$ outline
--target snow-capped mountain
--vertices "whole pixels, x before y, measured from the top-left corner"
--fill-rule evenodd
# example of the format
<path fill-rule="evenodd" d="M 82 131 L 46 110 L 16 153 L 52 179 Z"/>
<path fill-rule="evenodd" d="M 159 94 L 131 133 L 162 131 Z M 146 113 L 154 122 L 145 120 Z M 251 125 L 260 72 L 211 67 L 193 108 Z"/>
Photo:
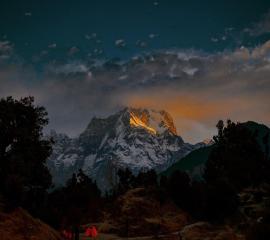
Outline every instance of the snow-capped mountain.
<path fill-rule="evenodd" d="M 154 169 L 158 172 L 164 171 L 177 160 L 186 155 L 191 151 L 206 145 L 203 143 L 192 145 L 184 142 L 182 138 L 177 135 L 176 129 L 171 116 L 165 111 L 160 111 L 144 109 L 126 108 L 119 112 L 106 118 L 93 118 L 90 122 L 85 131 L 77 138 L 72 139 L 63 134 L 51 133 L 55 143 L 52 155 L 48 161 L 48 165 L 53 176 L 53 180 L 56 186 L 64 184 L 69 177 L 80 168 L 87 174 L 96 181 L 100 189 L 105 190 L 111 189 L 117 181 L 117 170 L 120 168 L 128 168 L 135 174 L 142 170 Z"/>

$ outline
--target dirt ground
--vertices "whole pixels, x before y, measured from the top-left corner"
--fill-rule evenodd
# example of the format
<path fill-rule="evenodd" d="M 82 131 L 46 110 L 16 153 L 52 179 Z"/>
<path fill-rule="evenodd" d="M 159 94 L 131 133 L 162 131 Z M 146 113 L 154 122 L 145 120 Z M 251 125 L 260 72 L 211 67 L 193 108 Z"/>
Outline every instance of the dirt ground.
<path fill-rule="evenodd" d="M 163 240 L 179 240 L 177 233 L 176 233 L 169 235 L 164 236 L 160 236 L 157 238 L 156 238 L 153 236 L 140 237 L 124 238 L 118 237 L 117 235 L 109 234 L 104 234 L 100 233 L 97 238 L 94 239 L 97 240 L 152 240 L 156 239 Z M 80 239 L 81 240 L 93 240 L 90 238 L 85 238 L 83 234 L 81 234 Z"/>

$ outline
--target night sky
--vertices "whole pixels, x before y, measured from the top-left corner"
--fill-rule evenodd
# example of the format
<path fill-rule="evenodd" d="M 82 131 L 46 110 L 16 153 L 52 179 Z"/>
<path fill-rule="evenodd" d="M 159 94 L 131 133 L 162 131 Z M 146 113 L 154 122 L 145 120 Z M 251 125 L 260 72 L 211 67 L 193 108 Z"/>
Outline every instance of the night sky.
<path fill-rule="evenodd" d="M 257 0 L 235 1 L 217 1 L 135 0 L 125 0 L 45 1 L 8 1 L 2 0 L 0 10 L 0 97 L 11 95 L 17 98 L 29 95 L 34 95 L 38 104 L 44 105 L 49 112 L 50 122 L 49 128 L 75 136 L 81 132 L 93 116 L 105 116 L 116 111 L 124 106 L 150 107 L 169 111 L 175 120 L 179 134 L 187 141 L 195 142 L 210 137 L 215 131 L 215 124 L 219 118 L 241 121 L 253 120 L 270 125 L 270 108 L 269 104 L 270 74 L 270 1 Z"/>

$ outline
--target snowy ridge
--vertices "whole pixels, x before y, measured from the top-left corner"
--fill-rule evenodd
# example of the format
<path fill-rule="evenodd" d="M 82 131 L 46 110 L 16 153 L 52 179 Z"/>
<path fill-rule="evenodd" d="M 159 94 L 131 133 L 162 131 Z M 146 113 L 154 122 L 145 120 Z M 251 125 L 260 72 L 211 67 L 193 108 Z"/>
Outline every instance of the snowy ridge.
<path fill-rule="evenodd" d="M 184 142 L 180 136 L 178 136 L 171 116 L 165 111 L 148 110 L 148 109 L 125 108 L 121 111 L 104 119 L 93 118 L 83 133 L 78 138 L 72 139 L 67 137 L 66 135 L 53 133 L 51 135 L 54 139 L 56 143 L 52 155 L 48 161 L 48 165 L 51 171 L 55 185 L 61 185 L 75 172 L 81 169 L 96 181 L 98 185 L 103 191 L 110 190 L 117 183 L 116 173 L 119 168 L 128 168 L 135 174 L 143 170 L 155 169 L 158 172 L 165 170 L 175 162 L 175 155 L 179 159 L 195 149 L 204 146 L 204 143 L 193 145 Z"/>

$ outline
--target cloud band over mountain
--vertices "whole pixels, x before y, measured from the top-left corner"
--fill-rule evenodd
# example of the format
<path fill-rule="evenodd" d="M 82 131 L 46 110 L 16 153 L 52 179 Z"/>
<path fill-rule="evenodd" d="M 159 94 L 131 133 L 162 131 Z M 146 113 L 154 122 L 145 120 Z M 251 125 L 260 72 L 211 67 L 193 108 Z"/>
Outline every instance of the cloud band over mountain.
<path fill-rule="evenodd" d="M 219 118 L 229 118 L 240 121 L 251 120 L 261 121 L 270 125 L 270 98 L 269 94 L 270 86 L 270 41 L 260 46 L 250 49 L 242 47 L 233 51 L 226 51 L 214 54 L 208 54 L 191 50 L 181 51 L 176 49 L 168 51 L 158 51 L 135 57 L 125 62 L 115 60 L 90 62 L 78 60 L 71 60 L 61 64 L 51 63 L 44 65 L 40 73 L 31 65 L 18 60 L 10 64 L 1 63 L 0 76 L 0 96 L 12 95 L 18 97 L 29 95 L 34 95 L 38 103 L 45 106 L 49 110 L 50 122 L 50 127 L 74 135 L 81 131 L 93 115 L 104 116 L 124 106 L 128 105 L 161 109 L 165 109 L 171 113 L 175 120 L 178 130 L 185 139 L 193 142 L 208 137 L 215 132 L 214 126 Z M 10 43 L 1 43 L 3 54 L 12 53 Z"/>

